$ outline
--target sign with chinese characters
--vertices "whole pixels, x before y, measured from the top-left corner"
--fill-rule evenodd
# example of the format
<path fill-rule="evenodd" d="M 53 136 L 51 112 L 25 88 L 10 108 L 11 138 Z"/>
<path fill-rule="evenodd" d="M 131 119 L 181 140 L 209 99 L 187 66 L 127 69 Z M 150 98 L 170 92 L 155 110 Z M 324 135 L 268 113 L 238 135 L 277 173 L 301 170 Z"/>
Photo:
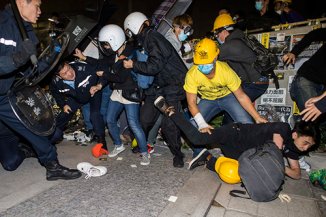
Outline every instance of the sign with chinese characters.
<path fill-rule="evenodd" d="M 264 118 L 270 122 L 290 122 L 290 118 L 292 114 L 292 108 L 289 106 L 273 106 L 269 104 L 265 104 L 261 105 L 257 105 L 257 112 Z"/>
<path fill-rule="evenodd" d="M 286 88 L 278 88 L 280 89 L 272 88 L 268 88 L 265 93 L 261 96 L 261 102 L 262 104 L 279 105 L 285 105 L 286 103 Z"/>

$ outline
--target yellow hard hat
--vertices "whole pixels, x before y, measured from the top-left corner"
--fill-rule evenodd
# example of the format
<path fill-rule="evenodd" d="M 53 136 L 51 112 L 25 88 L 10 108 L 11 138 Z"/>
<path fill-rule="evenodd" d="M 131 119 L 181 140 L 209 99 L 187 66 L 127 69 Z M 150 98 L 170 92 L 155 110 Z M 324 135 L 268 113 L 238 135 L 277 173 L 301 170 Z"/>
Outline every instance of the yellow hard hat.
<path fill-rule="evenodd" d="M 214 23 L 213 31 L 219 29 L 223 27 L 227 27 L 231 25 L 234 25 L 235 24 L 232 18 L 229 14 L 223 14 L 219 15 L 215 20 Z"/>
<path fill-rule="evenodd" d="M 274 0 L 274 4 L 277 2 L 281 2 L 285 3 L 292 4 L 292 0 Z"/>
<path fill-rule="evenodd" d="M 223 181 L 229 184 L 235 184 L 240 182 L 241 180 L 238 171 L 239 166 L 238 161 L 230 158 L 224 157 L 219 157 L 216 162 L 215 165 L 215 169 L 222 181 Z"/>
<path fill-rule="evenodd" d="M 212 63 L 219 53 L 219 50 L 216 43 L 212 40 L 208 38 L 204 38 L 197 43 L 194 50 L 194 64 L 200 65 L 201 64 L 208 64 Z"/>

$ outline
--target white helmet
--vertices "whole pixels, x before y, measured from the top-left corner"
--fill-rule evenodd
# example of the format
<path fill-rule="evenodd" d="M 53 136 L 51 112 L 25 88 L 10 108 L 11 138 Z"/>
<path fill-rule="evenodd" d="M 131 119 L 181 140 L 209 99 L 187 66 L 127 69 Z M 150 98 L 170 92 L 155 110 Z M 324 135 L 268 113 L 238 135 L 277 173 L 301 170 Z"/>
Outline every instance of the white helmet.
<path fill-rule="evenodd" d="M 148 20 L 148 19 L 143 13 L 139 12 L 134 12 L 130 14 L 125 18 L 124 25 L 124 29 L 128 37 L 132 38 L 132 34 L 136 35 L 139 33 L 140 29 L 144 22 Z"/>
<path fill-rule="evenodd" d="M 109 43 L 110 46 L 113 51 L 117 51 L 125 42 L 126 41 L 126 37 L 124 32 L 122 28 L 117 25 L 113 24 L 110 24 L 105 26 L 100 30 L 98 39 L 100 43 L 100 47 L 103 52 L 103 43 L 100 42 L 105 42 Z"/>

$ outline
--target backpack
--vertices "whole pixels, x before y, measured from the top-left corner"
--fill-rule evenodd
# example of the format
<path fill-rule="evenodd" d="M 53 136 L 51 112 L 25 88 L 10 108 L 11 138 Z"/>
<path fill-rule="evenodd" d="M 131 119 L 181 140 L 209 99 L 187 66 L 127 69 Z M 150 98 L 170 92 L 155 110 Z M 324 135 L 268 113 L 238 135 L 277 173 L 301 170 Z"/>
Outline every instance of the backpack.
<path fill-rule="evenodd" d="M 263 145 L 253 148 L 249 149 L 242 153 L 238 160 L 239 164 L 239 174 L 241 178 L 243 184 L 247 192 L 251 199 L 257 202 L 264 202 L 271 201 L 277 198 L 279 194 L 282 189 L 282 184 L 284 183 L 285 175 L 285 167 L 282 152 L 278 148 L 273 141 L 266 141 Z M 245 191 L 234 190 L 229 192 L 231 196 L 240 197 L 244 197 L 238 194 L 246 194 Z"/>
<path fill-rule="evenodd" d="M 256 38 L 254 35 L 247 35 L 244 37 L 244 41 L 248 47 L 252 49 L 255 54 L 257 58 L 254 63 L 253 67 L 263 76 L 266 76 L 274 79 L 274 82 L 277 89 L 279 88 L 278 78 L 277 77 L 274 72 L 275 67 L 277 66 L 279 62 L 277 56 L 268 49 L 263 46 Z"/>
<path fill-rule="evenodd" d="M 132 71 L 133 78 L 136 82 L 137 81 L 138 86 L 143 89 L 146 89 L 150 87 L 154 80 L 154 76 L 152 76 L 141 74 L 135 71 Z M 136 50 L 134 55 L 130 56 L 136 56 L 137 61 L 142 62 L 146 62 L 148 58 L 148 56 L 145 52 L 138 50 Z"/>

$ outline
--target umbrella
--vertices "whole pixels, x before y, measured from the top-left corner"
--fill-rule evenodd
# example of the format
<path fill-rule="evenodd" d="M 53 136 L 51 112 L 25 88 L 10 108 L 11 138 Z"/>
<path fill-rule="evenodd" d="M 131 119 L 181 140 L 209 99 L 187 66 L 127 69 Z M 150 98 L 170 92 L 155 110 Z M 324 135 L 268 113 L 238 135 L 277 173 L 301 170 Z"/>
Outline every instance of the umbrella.
<path fill-rule="evenodd" d="M 82 15 L 77 15 L 72 18 L 65 29 L 65 32 L 69 34 L 70 38 L 70 39 L 66 53 L 69 54 L 73 53 L 75 49 L 78 45 L 89 33 L 96 25 L 97 21 L 94 20 Z"/>
<path fill-rule="evenodd" d="M 160 5 L 157 10 L 153 13 L 151 20 L 153 25 L 155 29 L 163 35 L 165 35 L 168 30 L 172 27 L 172 22 L 173 18 L 184 13 L 188 8 L 192 2 L 192 0 L 164 0 Z"/>

